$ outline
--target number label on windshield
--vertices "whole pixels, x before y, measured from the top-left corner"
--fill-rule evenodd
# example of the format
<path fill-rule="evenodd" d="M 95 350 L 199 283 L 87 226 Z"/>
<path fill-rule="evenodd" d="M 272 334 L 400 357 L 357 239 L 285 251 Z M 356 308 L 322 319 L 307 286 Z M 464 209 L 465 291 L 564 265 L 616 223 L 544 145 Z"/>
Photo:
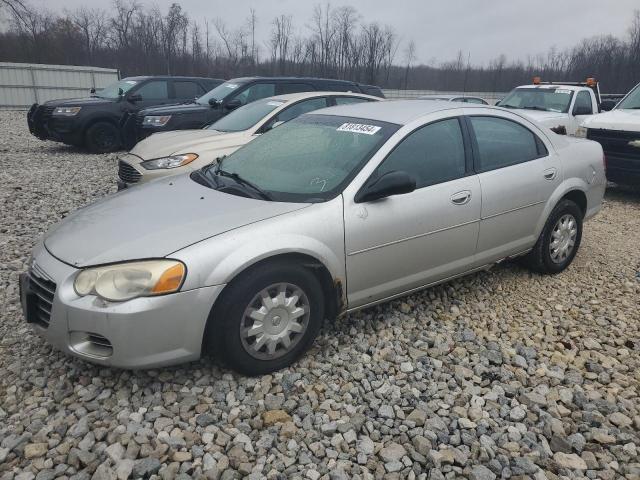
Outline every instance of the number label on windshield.
<path fill-rule="evenodd" d="M 561 89 L 556 89 L 554 92 L 554 93 L 559 94 L 571 94 L 571 90 Z"/>
<path fill-rule="evenodd" d="M 338 127 L 337 131 L 343 132 L 360 133 L 369 135 L 373 135 L 381 129 L 381 127 L 372 125 L 361 124 L 353 123 L 345 123 Z"/>

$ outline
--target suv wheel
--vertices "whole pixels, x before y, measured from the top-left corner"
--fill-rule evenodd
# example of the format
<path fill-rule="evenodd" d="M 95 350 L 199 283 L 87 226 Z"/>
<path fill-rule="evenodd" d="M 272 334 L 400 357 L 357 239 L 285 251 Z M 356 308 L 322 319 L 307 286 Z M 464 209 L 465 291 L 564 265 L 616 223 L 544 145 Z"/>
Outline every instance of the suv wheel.
<path fill-rule="evenodd" d="M 308 269 L 289 263 L 271 263 L 259 266 L 245 273 L 231 283 L 213 310 L 205 338 L 210 350 L 215 353 L 234 370 L 250 375 L 265 374 L 288 366 L 310 346 L 317 335 L 324 317 L 324 300 L 322 288 L 316 277 Z"/>
<path fill-rule="evenodd" d="M 575 202 L 566 199 L 560 201 L 552 211 L 535 246 L 526 258 L 530 267 L 537 272 L 545 274 L 553 274 L 561 272 L 571 264 L 577 252 L 581 242 L 583 213 Z"/>
<path fill-rule="evenodd" d="M 87 148 L 94 153 L 104 153 L 116 151 L 120 146 L 120 141 L 118 129 L 112 124 L 108 122 L 97 122 L 89 127 L 85 135 L 85 140 Z"/>

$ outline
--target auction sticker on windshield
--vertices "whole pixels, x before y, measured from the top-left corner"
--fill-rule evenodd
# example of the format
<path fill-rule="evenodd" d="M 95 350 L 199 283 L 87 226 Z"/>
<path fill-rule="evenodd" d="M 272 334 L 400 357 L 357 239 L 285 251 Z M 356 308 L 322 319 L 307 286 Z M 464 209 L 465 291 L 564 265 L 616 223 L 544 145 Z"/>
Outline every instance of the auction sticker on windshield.
<path fill-rule="evenodd" d="M 571 90 L 561 89 L 556 89 L 554 92 L 554 93 L 559 94 L 571 94 Z"/>
<path fill-rule="evenodd" d="M 268 104 L 266 105 L 278 107 L 279 106 L 283 104 L 285 102 L 274 101 L 270 101 L 266 103 Z"/>
<path fill-rule="evenodd" d="M 336 131 L 346 132 L 367 134 L 368 135 L 373 135 L 381 129 L 381 127 L 372 125 L 353 123 L 345 123 L 338 127 Z"/>
<path fill-rule="evenodd" d="M 238 87 L 238 84 L 226 84 L 225 86 L 226 88 L 235 89 Z"/>

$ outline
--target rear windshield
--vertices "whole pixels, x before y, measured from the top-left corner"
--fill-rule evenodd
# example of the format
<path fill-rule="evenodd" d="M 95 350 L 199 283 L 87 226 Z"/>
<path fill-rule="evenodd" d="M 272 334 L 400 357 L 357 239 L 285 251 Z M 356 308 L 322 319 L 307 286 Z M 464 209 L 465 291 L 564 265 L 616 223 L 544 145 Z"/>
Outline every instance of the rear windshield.
<path fill-rule="evenodd" d="M 243 82 L 228 81 L 221 84 L 197 99 L 196 102 L 204 105 L 209 103 L 212 98 L 216 101 L 221 101 L 238 90 L 245 83 Z"/>
<path fill-rule="evenodd" d="M 286 102 L 283 100 L 275 100 L 263 99 L 248 104 L 233 111 L 224 117 L 207 127 L 209 129 L 224 132 L 237 132 L 246 130 L 254 126 L 266 116 L 274 110 Z"/>

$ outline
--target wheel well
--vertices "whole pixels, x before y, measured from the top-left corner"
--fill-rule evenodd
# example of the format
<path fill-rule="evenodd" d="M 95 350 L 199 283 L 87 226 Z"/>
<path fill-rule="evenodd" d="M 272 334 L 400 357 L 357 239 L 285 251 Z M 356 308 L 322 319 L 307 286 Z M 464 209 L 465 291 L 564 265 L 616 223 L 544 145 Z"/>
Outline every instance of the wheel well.
<path fill-rule="evenodd" d="M 231 284 L 239 277 L 258 267 L 271 263 L 289 263 L 302 266 L 310 271 L 317 279 L 322 287 L 325 301 L 325 314 L 328 319 L 334 319 L 342 309 L 342 299 L 343 287 L 342 282 L 338 279 L 333 279 L 329 271 L 322 262 L 310 255 L 298 253 L 288 253 L 273 256 L 263 259 L 249 266 L 237 274 L 228 284 L 223 290 L 218 298 L 223 295 L 227 287 Z"/>
<path fill-rule="evenodd" d="M 587 209 L 587 198 L 584 192 L 577 190 L 572 190 L 564 195 L 561 199 L 567 199 L 572 201 L 576 203 L 582 211 L 583 217 L 586 213 Z"/>
<path fill-rule="evenodd" d="M 100 122 L 109 123 L 117 129 L 118 133 L 118 137 L 120 137 L 120 131 L 119 127 L 118 122 L 110 118 L 106 117 L 98 117 L 88 121 L 85 125 L 83 129 L 82 137 L 84 142 L 88 130 L 95 124 Z"/>

